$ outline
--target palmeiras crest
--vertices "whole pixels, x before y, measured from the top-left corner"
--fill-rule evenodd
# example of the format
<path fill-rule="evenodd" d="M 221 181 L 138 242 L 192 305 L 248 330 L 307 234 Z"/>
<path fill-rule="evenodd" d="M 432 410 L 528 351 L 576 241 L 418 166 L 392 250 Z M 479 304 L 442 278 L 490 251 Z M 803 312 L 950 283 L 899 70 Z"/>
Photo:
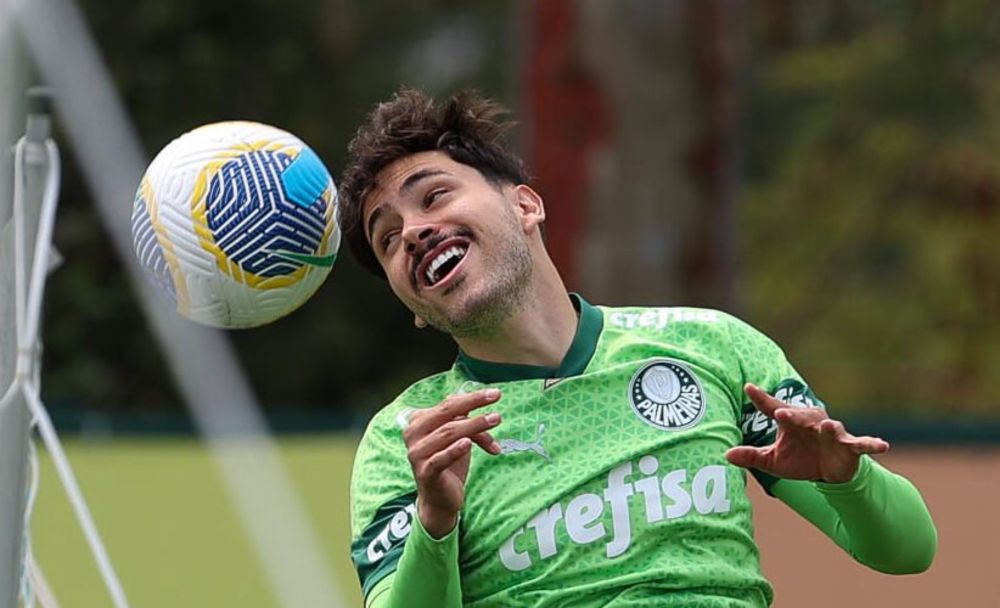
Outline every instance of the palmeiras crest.
<path fill-rule="evenodd" d="M 706 407 L 705 394 L 697 377 L 686 365 L 671 359 L 656 359 L 646 364 L 635 373 L 629 384 L 629 401 L 634 412 L 645 422 L 659 429 L 671 431 L 687 429 L 697 424 L 704 415 Z"/>

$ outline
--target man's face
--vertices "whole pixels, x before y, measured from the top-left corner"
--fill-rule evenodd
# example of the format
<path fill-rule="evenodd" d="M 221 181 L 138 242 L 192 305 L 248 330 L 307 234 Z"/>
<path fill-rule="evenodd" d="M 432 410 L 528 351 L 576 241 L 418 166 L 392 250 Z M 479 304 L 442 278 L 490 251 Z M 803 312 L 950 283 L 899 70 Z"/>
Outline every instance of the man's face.
<path fill-rule="evenodd" d="M 375 188 L 363 202 L 362 215 L 366 234 L 394 292 L 409 309 L 433 326 L 456 337 L 470 337 L 486 335 L 515 310 L 524 298 L 532 273 L 532 258 L 526 232 L 540 220 L 522 204 L 518 187 L 493 185 L 475 169 L 457 162 L 442 152 L 432 151 L 407 156 L 387 166 L 377 176 Z"/>

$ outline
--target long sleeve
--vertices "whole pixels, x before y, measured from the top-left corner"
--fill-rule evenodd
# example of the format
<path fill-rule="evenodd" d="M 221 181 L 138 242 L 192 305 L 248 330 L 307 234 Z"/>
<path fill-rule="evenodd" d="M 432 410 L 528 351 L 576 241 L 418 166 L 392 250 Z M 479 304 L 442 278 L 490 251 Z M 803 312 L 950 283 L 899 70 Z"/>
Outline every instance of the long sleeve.
<path fill-rule="evenodd" d="M 920 494 L 913 484 L 903 477 L 889 471 L 865 455 L 861 460 L 858 471 L 850 482 L 836 484 L 780 479 L 772 485 L 771 493 L 817 527 L 859 562 L 878 571 L 891 574 L 910 574 L 922 572 L 930 566 L 937 549 L 937 532 L 930 514 Z"/>
<path fill-rule="evenodd" d="M 430 537 L 420 523 L 419 517 L 415 517 L 409 537 L 394 573 L 381 580 L 371 591 L 366 602 L 366 608 L 461 608 L 462 598 L 458 561 L 458 526 L 443 538 L 436 540 Z"/>

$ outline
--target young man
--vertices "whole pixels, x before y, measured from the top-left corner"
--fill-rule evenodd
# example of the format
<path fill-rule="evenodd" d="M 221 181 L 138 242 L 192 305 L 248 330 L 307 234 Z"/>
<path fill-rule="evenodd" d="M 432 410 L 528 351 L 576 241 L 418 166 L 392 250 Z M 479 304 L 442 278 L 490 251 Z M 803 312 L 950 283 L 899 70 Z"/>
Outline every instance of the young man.
<path fill-rule="evenodd" d="M 770 605 L 773 591 L 760 572 L 743 467 L 749 468 L 765 489 L 805 517 L 860 562 L 886 573 L 915 573 L 928 568 L 936 549 L 936 529 L 918 492 L 907 480 L 882 468 L 868 456 L 889 449 L 882 439 L 851 436 L 825 409 L 771 339 L 722 311 L 686 308 L 600 308 L 567 291 L 545 248 L 541 228 L 546 216 L 542 197 L 529 187 L 521 162 L 500 144 L 502 108 L 469 93 L 438 103 L 415 91 L 404 91 L 376 109 L 350 145 L 352 160 L 341 185 L 340 222 L 349 245 L 362 264 L 384 279 L 421 325 L 430 325 L 453 336 L 460 353 L 452 369 L 416 382 L 373 418 L 359 446 L 352 479 L 352 554 L 369 608 L 583 606 L 753 607 Z"/>

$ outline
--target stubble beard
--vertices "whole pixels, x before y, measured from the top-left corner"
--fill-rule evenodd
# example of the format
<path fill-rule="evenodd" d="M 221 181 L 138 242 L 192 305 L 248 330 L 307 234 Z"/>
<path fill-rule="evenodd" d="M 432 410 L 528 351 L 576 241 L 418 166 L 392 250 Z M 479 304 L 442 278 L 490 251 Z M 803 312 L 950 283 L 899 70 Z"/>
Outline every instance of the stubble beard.
<path fill-rule="evenodd" d="M 492 274 L 491 279 L 476 292 L 461 294 L 462 300 L 449 309 L 445 309 L 417 306 L 415 312 L 431 326 L 456 338 L 469 339 L 484 339 L 496 334 L 504 322 L 520 309 L 526 299 L 533 272 L 533 258 L 523 235 L 516 233 L 503 236 L 498 242 L 509 244 L 495 255 L 483 258 L 483 268 Z M 455 291 L 469 290 L 470 286 L 459 283 L 454 286 Z M 472 277 L 462 277 L 462 283 Z M 482 281 L 485 277 L 475 277 Z"/>

